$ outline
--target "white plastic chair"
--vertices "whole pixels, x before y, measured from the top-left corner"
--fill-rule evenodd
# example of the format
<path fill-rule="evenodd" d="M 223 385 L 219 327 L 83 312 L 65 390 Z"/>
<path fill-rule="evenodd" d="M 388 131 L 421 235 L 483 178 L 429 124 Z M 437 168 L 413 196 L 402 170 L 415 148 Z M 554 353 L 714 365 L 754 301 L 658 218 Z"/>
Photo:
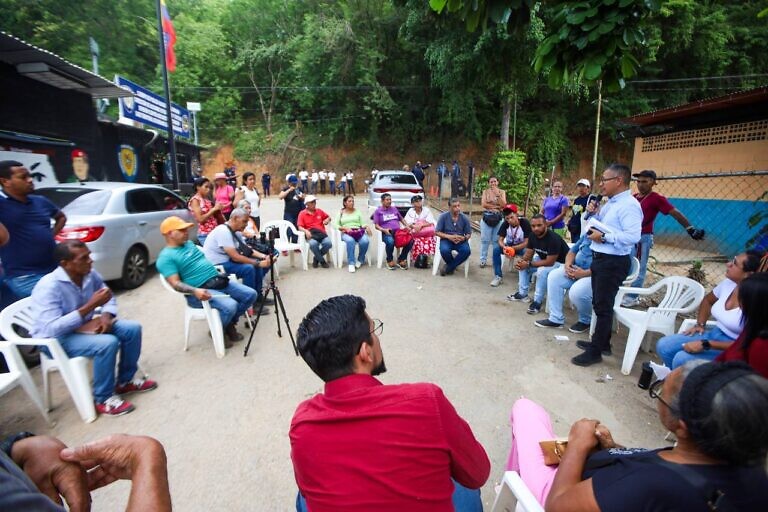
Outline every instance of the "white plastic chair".
<path fill-rule="evenodd" d="M 385 256 L 386 250 L 386 245 L 383 241 L 382 232 L 378 230 L 375 230 L 375 241 L 377 252 L 377 268 L 382 268 L 383 264 L 386 260 Z M 406 262 L 409 268 L 411 265 L 410 251 Z M 395 247 L 394 253 L 398 255 L 401 250 L 401 248 Z M 369 248 L 369 255 L 370 253 L 370 246 Z M 370 258 L 369 260 L 369 266 L 370 264 Z"/>
<path fill-rule="evenodd" d="M 433 260 L 433 267 L 432 272 L 433 276 L 437 275 L 442 258 L 440 248 L 440 238 L 436 236 L 435 239 L 436 247 L 435 254 Z M 465 279 L 468 278 L 469 266 L 470 259 L 468 257 L 464 264 L 464 269 Z"/>
<path fill-rule="evenodd" d="M 334 227 L 329 227 L 329 235 L 332 236 L 332 240 L 333 246 L 336 251 L 335 261 L 337 268 L 341 268 L 346 258 L 346 244 L 342 239 L 342 234 L 340 230 Z M 372 266 L 371 248 L 369 244 L 369 249 L 367 252 L 366 257 L 369 267 Z M 370 241 L 373 237 L 369 237 Z"/>
<path fill-rule="evenodd" d="M 39 410 L 48 424 L 50 425 L 51 423 L 41 397 L 16 346 L 12 342 L 0 340 L 0 352 L 4 358 L 9 372 L 0 374 L 0 396 L 20 385 L 28 395 L 35 405 Z"/>
<path fill-rule="evenodd" d="M 223 358 L 225 354 L 224 338 L 222 322 L 218 311 L 211 306 L 209 301 L 201 301 L 203 308 L 194 308 L 188 305 L 184 299 L 185 315 L 184 323 L 185 325 L 184 351 L 188 351 L 188 346 L 190 331 L 190 324 L 192 320 L 206 320 L 210 331 L 216 355 L 219 358 Z M 182 297 L 186 294 L 177 291 L 170 285 L 162 274 L 158 274 L 162 285 L 167 290 L 172 293 Z"/>
<path fill-rule="evenodd" d="M 308 246 L 305 241 L 305 234 L 290 222 L 285 220 L 274 220 L 266 223 L 262 226 L 262 231 L 267 232 L 273 228 L 278 228 L 279 236 L 275 241 L 275 249 L 282 252 L 288 252 L 291 266 L 294 266 L 294 251 L 301 250 L 301 258 L 303 270 L 308 270 L 307 260 Z M 289 228 L 298 238 L 297 243 L 291 243 L 288 234 Z M 275 270 L 278 271 L 280 259 L 278 259 L 278 265 L 276 265 Z"/>
<path fill-rule="evenodd" d="M 544 509 L 528 488 L 517 472 L 513 471 L 506 471 L 503 478 L 500 489 L 491 508 L 491 512 L 544 512 Z"/>
<path fill-rule="evenodd" d="M 326 226 L 326 232 L 332 244 L 332 245 L 327 254 L 330 261 L 330 265 L 338 268 L 339 266 L 337 254 L 339 246 L 336 243 L 336 236 L 334 233 L 335 230 L 330 224 Z M 314 256 L 309 247 L 309 241 L 304 236 L 304 246 L 302 250 L 302 255 L 305 256 L 304 266 L 308 268 L 308 260 L 313 258 Z M 340 241 L 340 234 L 339 239 Z"/>
<path fill-rule="evenodd" d="M 621 287 L 616 297 L 614 305 L 614 316 L 618 322 L 627 326 L 629 330 L 626 348 L 621 369 L 623 374 L 629 375 L 644 338 L 648 331 L 670 335 L 674 333 L 677 315 L 689 313 L 696 309 L 704 298 L 705 291 L 702 285 L 691 279 L 679 276 L 671 276 L 664 278 L 649 288 Z M 666 294 L 657 307 L 651 307 L 645 311 L 632 309 L 621 306 L 621 301 L 626 294 L 649 295 L 656 293 L 662 288 L 666 288 Z"/>
<path fill-rule="evenodd" d="M 14 324 L 27 330 L 28 332 L 32 330 L 33 319 L 30 312 L 32 301 L 30 297 L 20 300 L 6 307 L 0 314 L 0 334 L 11 343 L 18 345 L 36 345 L 47 348 L 51 355 L 50 357 L 41 352 L 40 356 L 44 393 L 44 405 L 46 410 L 51 410 L 50 382 L 48 372 L 58 370 L 74 401 L 77 409 L 83 421 L 90 423 L 96 419 L 96 413 L 88 369 L 88 357 L 77 357 L 69 358 L 56 338 L 41 339 L 23 338 L 12 328 Z"/>

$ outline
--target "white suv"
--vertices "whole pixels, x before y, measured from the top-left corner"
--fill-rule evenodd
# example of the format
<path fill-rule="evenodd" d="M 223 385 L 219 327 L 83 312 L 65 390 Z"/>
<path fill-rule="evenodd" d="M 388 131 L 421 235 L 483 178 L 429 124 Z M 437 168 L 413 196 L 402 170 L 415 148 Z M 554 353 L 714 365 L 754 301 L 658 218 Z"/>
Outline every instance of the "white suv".
<path fill-rule="evenodd" d="M 411 206 L 411 197 L 418 194 L 424 197 L 424 190 L 419 184 L 415 176 L 410 172 L 395 170 L 382 170 L 377 173 L 374 180 L 369 187 L 368 207 L 373 209 L 378 208 L 381 204 L 381 195 L 388 192 L 392 197 L 392 205 L 396 207 L 403 216 Z"/>

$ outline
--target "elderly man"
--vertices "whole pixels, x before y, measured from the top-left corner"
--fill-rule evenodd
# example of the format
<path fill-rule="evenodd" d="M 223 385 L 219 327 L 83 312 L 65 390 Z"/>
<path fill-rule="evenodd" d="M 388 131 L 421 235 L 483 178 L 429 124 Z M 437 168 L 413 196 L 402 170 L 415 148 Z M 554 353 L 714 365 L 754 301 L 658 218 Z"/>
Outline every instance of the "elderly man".
<path fill-rule="evenodd" d="M 440 274 L 441 276 L 452 275 L 457 267 L 463 263 L 469 258 L 471 251 L 469 244 L 472 232 L 469 218 L 461 212 L 461 204 L 459 199 L 455 197 L 449 201 L 449 211 L 443 213 L 439 216 L 435 230 L 437 237 L 441 239 L 439 250 L 445 265 Z M 458 252 L 454 258 L 453 251 Z"/>
<path fill-rule="evenodd" d="M 569 293 L 569 299 L 578 311 L 578 321 L 569 328 L 570 332 L 581 333 L 589 329 L 591 319 L 592 305 L 591 272 L 590 268 L 592 260 L 591 242 L 585 234 L 570 248 L 566 256 L 564 265 L 551 271 L 547 279 L 547 302 L 549 310 L 549 318 L 535 321 L 536 327 L 546 327 L 561 328 L 565 320 L 563 305 L 565 293 Z"/>
<path fill-rule="evenodd" d="M 557 233 L 547 227 L 546 218 L 541 213 L 532 217 L 530 223 L 533 236 L 529 238 L 525 252 L 515 265 L 519 273 L 519 285 L 518 293 L 509 298 L 513 301 L 521 301 L 527 297 L 531 278 L 535 273 L 536 279 L 534 297 L 527 311 L 528 314 L 536 314 L 540 312 L 546 293 L 548 273 L 563 264 L 568 250 L 568 245 Z"/>
<path fill-rule="evenodd" d="M 55 269 L 57 264 L 53 255 L 55 244 L 54 237 L 61 231 L 66 221 L 66 215 L 47 198 L 33 194 L 34 184 L 29 171 L 20 161 L 0 161 L 0 184 L 2 188 L 0 195 L 0 221 L 6 228 L 10 237 L 9 241 L 0 251 L 0 256 L 5 274 L 4 284 L 19 298 L 29 297 L 35 285 L 42 277 Z M 55 221 L 52 229 L 51 219 Z"/>
<path fill-rule="evenodd" d="M 97 412 L 109 416 L 119 416 L 135 410 L 132 404 L 122 399 L 120 395 L 151 390 L 157 387 L 156 382 L 142 378 L 135 378 L 141 349 L 141 325 L 137 322 L 126 320 L 117 320 L 117 305 L 111 291 L 104 283 L 100 275 L 92 269 L 91 252 L 82 241 L 64 241 L 54 248 L 54 257 L 60 264 L 55 270 L 41 278 L 32 292 L 32 316 L 35 320 L 31 334 L 32 338 L 57 338 L 68 357 L 92 357 L 94 362 L 93 393 Z M 115 374 L 118 351 L 120 355 L 117 380 Z M 103 309 L 98 317 L 93 315 L 99 306 Z"/>
<path fill-rule="evenodd" d="M 400 229 L 401 225 L 405 228 L 410 228 L 397 208 L 392 206 L 392 199 L 390 193 L 385 193 L 381 195 L 381 206 L 376 209 L 372 217 L 375 227 L 381 234 L 382 241 L 385 245 L 387 268 L 394 271 L 398 267 L 403 270 L 407 270 L 407 260 L 408 254 L 414 243 L 412 239 L 401 249 L 396 267 L 394 260 L 395 238 L 395 232 Z"/>
<path fill-rule="evenodd" d="M 176 216 L 172 216 L 165 219 L 160 226 L 160 230 L 166 241 L 166 247 L 161 250 L 156 263 L 156 268 L 176 291 L 184 294 L 188 304 L 194 308 L 202 308 L 201 301 L 210 301 L 211 306 L 218 311 L 228 339 L 225 343 L 225 348 L 230 348 L 233 342 L 242 340 L 243 336 L 237 332 L 236 326 L 239 319 L 253 304 L 257 297 L 257 291 L 244 285 L 231 281 L 225 276 L 221 276 L 212 263 L 208 261 L 202 251 L 189 240 L 188 229 L 193 225 Z"/>
<path fill-rule="evenodd" d="M 499 227 L 497 244 L 493 248 L 492 260 L 494 271 L 494 278 L 490 284 L 493 287 L 498 287 L 503 281 L 503 274 L 501 256 L 503 252 L 509 248 L 513 249 L 515 254 L 522 254 L 527 246 L 528 240 L 531 236 L 531 227 L 528 220 L 518 216 L 518 208 L 515 203 L 505 205 L 502 211 L 504 220 Z"/>
<path fill-rule="evenodd" d="M 368 316 L 364 299 L 351 295 L 343 295 L 324 300 L 308 313 L 297 330 L 297 343 L 301 356 L 315 374 L 325 382 L 324 391 L 298 405 L 290 426 L 291 457 L 300 494 L 296 510 L 306 510 L 304 500 L 312 512 L 336 512 L 370 510 L 401 510 L 410 512 L 483 510 L 478 490 L 489 477 L 490 465 L 485 451 L 439 387 L 429 383 L 399 384 L 384 385 L 374 377 L 386 371 L 380 339 L 384 324 Z"/>
<path fill-rule="evenodd" d="M 230 215 L 230 219 L 224 224 L 217 226 L 206 238 L 203 248 L 203 252 L 208 261 L 214 265 L 221 265 L 228 274 L 235 274 L 242 282 L 246 286 L 256 291 L 258 295 L 257 301 L 261 298 L 264 269 L 269 267 L 272 261 L 271 257 L 253 250 L 246 243 L 242 233 L 249 221 L 249 214 L 243 208 L 236 208 Z M 262 314 L 270 312 L 264 308 Z"/>
<path fill-rule="evenodd" d="M 304 203 L 306 208 L 299 213 L 297 227 L 305 234 L 306 240 L 308 240 L 310 250 L 313 254 L 313 268 L 317 268 L 319 264 L 324 268 L 330 268 L 324 256 L 331 250 L 332 243 L 326 231 L 325 226 L 330 223 L 331 219 L 327 213 L 317 207 L 317 200 L 315 196 L 310 194 L 305 197 Z"/>

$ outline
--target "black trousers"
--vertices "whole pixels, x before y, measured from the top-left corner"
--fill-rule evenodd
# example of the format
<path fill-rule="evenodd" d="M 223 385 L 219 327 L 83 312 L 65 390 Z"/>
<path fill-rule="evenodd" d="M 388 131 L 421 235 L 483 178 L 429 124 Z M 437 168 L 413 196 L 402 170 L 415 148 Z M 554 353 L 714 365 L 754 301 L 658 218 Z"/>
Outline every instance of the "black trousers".
<path fill-rule="evenodd" d="M 593 297 L 592 302 L 596 320 L 595 330 L 592 337 L 590 351 L 597 354 L 609 348 L 613 321 L 613 306 L 619 288 L 628 275 L 631 264 L 630 255 L 620 256 L 610 255 L 593 252 L 593 260 L 590 268 L 591 272 L 591 282 Z"/>

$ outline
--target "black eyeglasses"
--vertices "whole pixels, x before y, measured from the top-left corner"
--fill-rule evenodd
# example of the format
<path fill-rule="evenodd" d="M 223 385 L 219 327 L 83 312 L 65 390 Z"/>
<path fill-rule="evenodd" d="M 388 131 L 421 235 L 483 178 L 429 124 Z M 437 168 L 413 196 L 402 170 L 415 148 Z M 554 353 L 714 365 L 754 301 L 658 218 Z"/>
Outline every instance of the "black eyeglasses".
<path fill-rule="evenodd" d="M 653 399 L 657 399 L 675 414 L 677 414 L 677 409 L 664 400 L 661 396 L 663 385 L 665 381 L 663 378 L 654 382 L 649 389 L 649 396 Z"/>
<path fill-rule="evenodd" d="M 383 332 L 383 323 L 381 320 L 377 319 L 372 319 L 374 326 L 373 330 L 369 332 L 372 334 L 381 335 Z"/>

